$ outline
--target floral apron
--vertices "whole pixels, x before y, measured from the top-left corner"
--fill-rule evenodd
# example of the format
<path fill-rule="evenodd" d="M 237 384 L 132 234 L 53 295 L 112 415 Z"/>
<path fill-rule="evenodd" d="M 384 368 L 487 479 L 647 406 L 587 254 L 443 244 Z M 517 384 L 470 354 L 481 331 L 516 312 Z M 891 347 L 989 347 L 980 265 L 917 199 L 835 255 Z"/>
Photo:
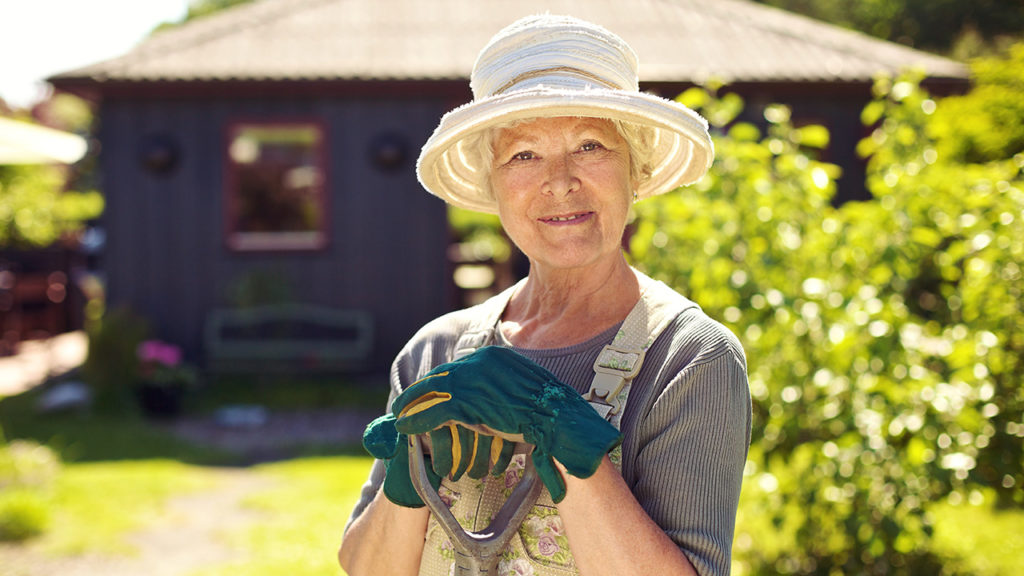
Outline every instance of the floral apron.
<path fill-rule="evenodd" d="M 696 305 L 672 292 L 673 298 L 652 301 L 653 292 L 672 291 L 660 283 L 655 283 L 646 290 L 611 344 L 605 347 L 595 363 L 595 381 L 586 397 L 610 423 L 619 428 L 633 377 L 638 371 L 644 353 L 668 323 L 684 308 Z M 502 554 L 496 571 L 499 576 L 561 576 L 578 574 L 561 519 L 547 489 L 543 488 L 537 501 Z M 522 477 L 527 457 L 525 446 L 519 445 L 503 476 L 474 479 L 464 476 L 456 483 L 443 478 L 438 494 L 462 526 L 471 531 L 480 531 L 487 527 Z M 455 551 L 445 531 L 431 514 L 429 521 L 419 574 L 426 576 L 455 575 Z M 483 321 L 464 335 L 457 346 L 456 359 L 492 341 L 498 320 L 514 288 L 484 304 L 491 309 L 482 315 Z M 609 454 L 611 461 L 621 473 L 621 444 Z M 602 388 L 599 398 L 588 398 Z"/>

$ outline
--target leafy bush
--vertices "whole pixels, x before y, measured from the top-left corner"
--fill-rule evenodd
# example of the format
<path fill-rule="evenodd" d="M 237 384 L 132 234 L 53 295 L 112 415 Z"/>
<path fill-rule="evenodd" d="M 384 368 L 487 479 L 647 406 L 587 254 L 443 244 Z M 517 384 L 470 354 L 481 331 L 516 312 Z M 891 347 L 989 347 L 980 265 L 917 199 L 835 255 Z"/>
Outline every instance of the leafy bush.
<path fill-rule="evenodd" d="M 1024 91 L 1024 43 L 1018 43 L 1010 48 L 1005 57 L 993 57 L 977 59 L 972 63 L 972 75 L 977 86 L 969 93 L 962 96 L 945 98 L 926 128 L 935 139 L 936 149 L 940 155 L 959 162 L 981 163 L 1002 160 L 1024 152 Z"/>
<path fill-rule="evenodd" d="M 50 514 L 49 499 L 53 484 L 60 470 L 60 463 L 53 450 L 29 441 L 16 441 L 9 444 L 0 444 L 0 541 L 16 541 L 23 540 L 42 534 L 50 524 Z"/>
<path fill-rule="evenodd" d="M 96 395 L 96 407 L 102 411 L 123 410 L 130 405 L 132 389 L 136 382 L 139 366 L 137 351 L 140 345 L 149 335 L 149 326 L 147 321 L 130 310 L 122 308 L 109 311 L 99 320 L 93 323 L 88 330 L 88 353 L 82 368 L 83 378 Z"/>
<path fill-rule="evenodd" d="M 0 170 L 0 246 L 28 247 L 49 245 L 66 233 L 78 229 L 85 220 L 97 217 L 103 210 L 103 200 L 100 194 L 94 191 L 83 192 L 65 191 L 65 172 L 61 167 L 33 165 L 1 165 Z"/>
<path fill-rule="evenodd" d="M 39 535 L 45 532 L 50 522 L 49 508 L 46 499 L 36 491 L 21 489 L 0 492 L 0 541 L 22 541 Z"/>
<path fill-rule="evenodd" d="M 21 440 L 16 440 L 9 443 L 0 443 L 0 489 L 16 487 L 32 487 L 42 489 L 49 488 L 59 473 L 61 465 L 59 458 L 50 448 L 31 441 Z"/>
<path fill-rule="evenodd" d="M 994 488 L 1004 506 L 1021 504 L 1024 343 L 1021 270 L 1024 265 L 1024 157 L 978 165 L 962 165 L 937 154 L 936 145 L 923 135 L 937 105 L 911 79 L 878 82 L 875 101 L 865 111 L 865 122 L 877 127 L 861 148 L 870 155 L 868 182 L 874 201 L 831 206 L 837 167 L 815 160 L 816 148 L 827 141 L 822 127 L 793 128 L 786 108 L 772 105 L 764 113 L 770 127 L 764 135 L 753 125 L 732 122 L 739 110 L 736 97 L 718 98 L 696 88 L 679 97 L 705 114 L 716 129 L 717 166 L 696 186 L 637 207 L 638 221 L 630 248 L 638 266 L 687 294 L 740 335 L 748 355 L 755 422 L 741 522 L 761 531 L 737 535 L 737 556 L 745 573 L 938 574 L 943 568 L 928 544 L 933 531 L 926 505 L 936 498 L 961 499 L 981 486 Z"/>

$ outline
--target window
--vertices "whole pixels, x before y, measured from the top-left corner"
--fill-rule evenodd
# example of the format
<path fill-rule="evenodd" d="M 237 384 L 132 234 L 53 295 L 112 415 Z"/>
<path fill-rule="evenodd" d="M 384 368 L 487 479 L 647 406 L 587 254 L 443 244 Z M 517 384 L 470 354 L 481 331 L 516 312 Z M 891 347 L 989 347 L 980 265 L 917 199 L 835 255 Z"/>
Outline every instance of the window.
<path fill-rule="evenodd" d="M 312 250 L 324 247 L 327 241 L 327 205 L 325 189 L 324 140 L 322 127 L 314 123 L 237 123 L 230 128 L 228 139 L 225 205 L 225 220 L 228 247 L 241 251 L 264 250 Z"/>

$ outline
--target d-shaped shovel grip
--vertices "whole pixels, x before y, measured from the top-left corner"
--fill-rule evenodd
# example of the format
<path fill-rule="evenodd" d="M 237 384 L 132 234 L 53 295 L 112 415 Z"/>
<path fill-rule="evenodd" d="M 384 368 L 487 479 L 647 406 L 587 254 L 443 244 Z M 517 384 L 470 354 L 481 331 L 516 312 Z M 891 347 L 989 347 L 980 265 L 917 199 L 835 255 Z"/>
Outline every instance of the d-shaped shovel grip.
<path fill-rule="evenodd" d="M 411 479 L 414 487 L 449 537 L 456 553 L 456 576 L 480 576 L 494 574 L 502 551 L 518 530 L 528 512 L 536 502 L 542 487 L 531 459 L 527 458 L 523 476 L 507 500 L 487 528 L 478 532 L 465 530 L 453 515 L 429 482 L 423 452 L 421 436 L 410 436 L 409 454 Z"/>

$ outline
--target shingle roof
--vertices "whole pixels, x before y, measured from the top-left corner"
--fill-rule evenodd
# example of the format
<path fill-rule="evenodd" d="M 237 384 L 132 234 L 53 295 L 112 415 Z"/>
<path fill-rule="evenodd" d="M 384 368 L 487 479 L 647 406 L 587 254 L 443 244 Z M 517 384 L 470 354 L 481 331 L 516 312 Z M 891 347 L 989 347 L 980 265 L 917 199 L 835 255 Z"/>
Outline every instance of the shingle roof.
<path fill-rule="evenodd" d="M 960 63 L 793 14 L 744 0 L 258 0 L 155 34 L 123 56 L 54 76 L 51 80 L 123 81 L 136 82 L 171 80 L 399 79 L 420 80 L 467 78 L 478 51 L 494 33 L 520 16 L 541 12 L 572 14 L 608 27 L 629 42 L 640 56 L 642 81 L 702 81 L 714 78 L 728 82 L 823 82 L 868 81 L 878 72 L 896 73 L 908 67 L 921 67 L 933 78 L 967 78 L 967 69 Z"/>

